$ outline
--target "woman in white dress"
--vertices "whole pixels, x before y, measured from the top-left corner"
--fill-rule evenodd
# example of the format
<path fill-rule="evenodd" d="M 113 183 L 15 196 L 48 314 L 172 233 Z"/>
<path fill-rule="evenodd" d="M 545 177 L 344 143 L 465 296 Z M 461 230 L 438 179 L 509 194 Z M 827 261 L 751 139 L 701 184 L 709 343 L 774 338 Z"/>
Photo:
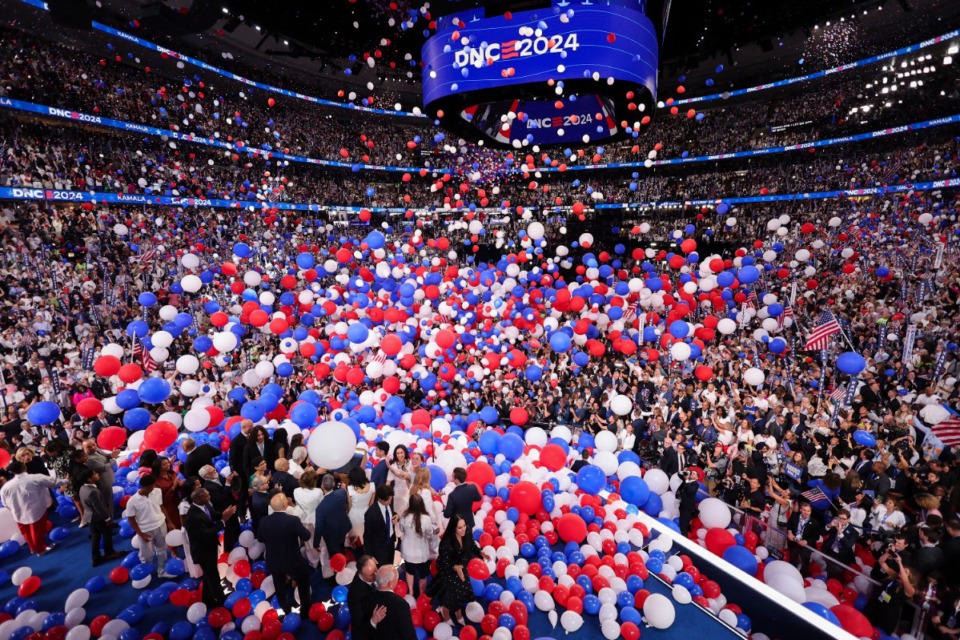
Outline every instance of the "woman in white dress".
<path fill-rule="evenodd" d="M 438 538 L 439 528 L 428 513 L 423 500 L 418 493 L 411 493 L 407 510 L 402 513 L 399 523 L 399 528 L 402 535 L 400 550 L 404 563 L 408 591 L 415 598 L 426 591 L 426 580 L 429 573 L 430 561 L 433 556 L 431 550 L 437 546 L 433 541 Z"/>
<path fill-rule="evenodd" d="M 395 513 L 401 514 L 406 512 L 408 504 L 412 479 L 411 466 L 408 449 L 403 445 L 399 445 L 394 449 L 392 460 L 388 465 L 388 483 L 392 484 L 394 491 L 393 507 Z"/>
<path fill-rule="evenodd" d="M 366 511 L 373 504 L 375 497 L 374 487 L 369 481 L 364 471 L 359 465 L 349 471 L 347 488 L 348 498 L 348 516 L 352 524 L 352 528 L 347 538 L 353 546 L 361 547 L 364 533 L 364 519 Z"/>
<path fill-rule="evenodd" d="M 420 496 L 424 503 L 425 510 L 435 524 L 439 527 L 443 525 L 442 512 L 444 506 L 433 499 L 436 494 L 431 487 L 430 483 L 431 475 L 429 470 L 424 467 L 416 469 L 410 493 L 411 497 L 415 495 Z M 438 556 L 439 537 L 434 537 L 431 541 L 430 558 L 433 559 Z"/>
<path fill-rule="evenodd" d="M 320 553 L 314 549 L 312 541 L 315 529 L 315 515 L 316 509 L 323 497 L 323 493 L 317 486 L 317 472 L 311 469 L 306 469 L 299 478 L 300 486 L 294 490 L 294 499 L 301 510 L 301 521 L 306 529 L 310 532 L 311 539 L 304 546 L 306 558 L 312 567 L 316 568 L 320 558 Z"/>

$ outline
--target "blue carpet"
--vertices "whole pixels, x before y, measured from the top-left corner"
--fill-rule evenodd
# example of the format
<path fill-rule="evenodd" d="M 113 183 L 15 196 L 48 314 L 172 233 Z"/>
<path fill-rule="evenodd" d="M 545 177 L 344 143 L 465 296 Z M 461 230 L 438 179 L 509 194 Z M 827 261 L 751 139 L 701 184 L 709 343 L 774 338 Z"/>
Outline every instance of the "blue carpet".
<path fill-rule="evenodd" d="M 70 536 L 51 552 L 39 558 L 29 553 L 25 545 L 14 557 L 0 561 L 0 606 L 5 606 L 18 595 L 8 576 L 21 566 L 29 566 L 42 581 L 40 589 L 29 599 L 35 602 L 37 611 L 61 612 L 67 596 L 96 576 L 107 577 L 111 569 L 120 565 L 120 559 L 96 568 L 91 566 L 87 529 L 78 529 L 75 524 L 70 524 Z M 698 636 L 704 638 L 739 638 L 736 634 L 714 617 L 693 604 L 677 606 L 676 622 L 666 631 L 641 626 L 642 637 L 660 640 L 686 639 Z M 112 617 L 136 602 L 144 592 L 156 588 L 158 581 L 155 576 L 146 590 L 135 590 L 130 583 L 115 585 L 107 580 L 102 591 L 92 594 L 85 608 L 87 612 L 86 625 L 97 615 L 106 614 Z M 158 624 L 170 626 L 186 619 L 186 610 L 167 603 L 156 607 L 146 607 L 146 615 L 134 627 L 142 637 Z M 532 638 L 564 638 L 567 634 L 559 624 L 553 629 L 545 613 L 531 611 L 529 625 Z M 584 623 L 577 636 L 601 640 L 599 619 L 595 616 L 584 615 Z M 331 589 L 316 572 L 312 585 L 314 601 L 329 600 Z M 300 640 L 321 640 L 325 635 L 306 620 L 295 636 Z M 670 597 L 669 588 L 652 577 L 643 585 L 653 593 L 661 593 Z M 115 546 L 118 551 L 131 552 L 130 541 L 114 535 Z M 65 524 L 54 515 L 54 526 Z"/>

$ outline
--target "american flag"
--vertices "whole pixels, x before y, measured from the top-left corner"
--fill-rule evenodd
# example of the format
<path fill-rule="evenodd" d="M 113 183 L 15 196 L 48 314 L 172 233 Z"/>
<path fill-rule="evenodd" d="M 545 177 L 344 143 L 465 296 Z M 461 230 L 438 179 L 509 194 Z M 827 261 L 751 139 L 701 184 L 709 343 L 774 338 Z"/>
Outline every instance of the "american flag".
<path fill-rule="evenodd" d="M 825 500 L 829 501 L 828 497 L 818 486 L 801 493 L 801 496 L 811 503 Z"/>
<path fill-rule="evenodd" d="M 846 393 L 845 387 L 839 386 L 830 393 L 830 397 L 836 402 L 841 401 L 844 397 Z"/>
<path fill-rule="evenodd" d="M 830 337 L 840 332 L 841 328 L 830 311 L 824 311 L 820 316 L 818 320 L 817 325 L 808 336 L 805 345 L 804 350 L 821 350 L 826 349 L 829 344 Z"/>
<path fill-rule="evenodd" d="M 133 354 L 134 360 L 139 359 L 141 367 L 147 375 L 151 374 L 158 366 L 156 362 L 152 357 L 147 349 L 145 349 L 140 339 L 134 339 Z"/>
<path fill-rule="evenodd" d="M 759 306 L 759 301 L 756 292 L 751 290 L 747 296 L 745 307 L 750 308 L 757 309 Z"/>
<path fill-rule="evenodd" d="M 383 350 L 378 350 L 377 355 L 373 359 L 373 361 L 378 363 L 382 365 L 386 362 L 387 356 Z"/>
<path fill-rule="evenodd" d="M 778 325 L 778 329 L 783 329 L 786 317 L 792 318 L 796 317 L 790 304 L 785 305 L 782 313 L 777 319 Z"/>
<path fill-rule="evenodd" d="M 625 310 L 623 315 L 623 319 L 628 323 L 633 321 L 636 317 L 639 309 L 640 303 L 639 299 L 632 304 L 627 306 Z"/>
<path fill-rule="evenodd" d="M 152 248 L 144 253 L 143 253 L 133 257 L 131 261 L 135 264 L 138 264 L 141 270 L 146 270 L 151 265 L 157 254 L 156 248 Z"/>
<path fill-rule="evenodd" d="M 960 416 L 952 415 L 947 418 L 939 422 L 932 427 L 933 434 L 945 445 L 955 447 L 960 446 Z"/>

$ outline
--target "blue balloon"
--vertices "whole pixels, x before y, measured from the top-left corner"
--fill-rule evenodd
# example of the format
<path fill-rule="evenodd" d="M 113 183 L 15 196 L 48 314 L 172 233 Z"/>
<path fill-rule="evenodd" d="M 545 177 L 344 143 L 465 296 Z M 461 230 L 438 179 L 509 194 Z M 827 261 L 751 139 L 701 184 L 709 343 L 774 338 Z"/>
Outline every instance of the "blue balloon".
<path fill-rule="evenodd" d="M 860 354 L 853 352 L 844 352 L 839 355 L 836 360 L 836 366 L 840 371 L 849 375 L 856 375 L 863 371 L 866 366 L 866 361 Z"/>
<path fill-rule="evenodd" d="M 649 488 L 645 481 L 639 476 L 631 476 L 622 481 L 620 487 L 620 494 L 624 501 L 639 507 L 645 504 L 649 498 L 650 492 Z"/>
<path fill-rule="evenodd" d="M 126 330 L 127 335 L 132 338 L 141 338 L 146 337 L 149 333 L 149 326 L 145 321 L 139 320 L 134 320 L 127 325 Z"/>
<path fill-rule="evenodd" d="M 338 603 L 346 602 L 347 596 L 347 586 L 339 585 L 333 589 L 332 594 L 333 600 Z"/>
<path fill-rule="evenodd" d="M 876 440 L 873 434 L 864 430 L 858 430 L 853 434 L 853 438 L 857 443 L 867 447 L 871 447 L 876 446 Z"/>
<path fill-rule="evenodd" d="M 726 549 L 723 554 L 723 559 L 736 567 L 751 576 L 755 576 L 758 570 L 758 564 L 754 555 L 746 547 L 735 545 Z"/>
<path fill-rule="evenodd" d="M 157 304 L 157 297 L 151 292 L 144 292 L 138 295 L 138 302 L 141 306 L 146 307 L 151 307 Z"/>
<path fill-rule="evenodd" d="M 123 417 L 123 423 L 125 427 L 133 431 L 145 429 L 151 423 L 151 415 L 149 411 L 143 408 L 137 407 L 126 411 Z"/>
<path fill-rule="evenodd" d="M 20 546 L 16 541 L 8 540 L 0 545 L 0 559 L 6 559 L 16 555 L 19 550 Z"/>
<path fill-rule="evenodd" d="M 606 477 L 603 471 L 597 466 L 589 464 L 581 468 L 576 475 L 576 483 L 579 488 L 590 495 L 595 495 L 599 493 L 606 484 Z"/>
<path fill-rule="evenodd" d="M 357 344 L 365 342 L 369 335 L 369 329 L 363 324 L 359 322 L 355 322 L 349 326 L 347 333 L 348 338 L 352 343 Z"/>
<path fill-rule="evenodd" d="M 53 423 L 58 420 L 61 412 L 60 407 L 57 403 L 48 401 L 42 401 L 34 404 L 27 409 L 27 417 L 28 421 L 37 426 L 45 426 Z"/>
<path fill-rule="evenodd" d="M 741 283 L 750 284 L 757 281 L 760 277 L 760 272 L 754 265 L 746 265 L 739 270 L 738 277 Z"/>
<path fill-rule="evenodd" d="M 60 526 L 53 529 L 49 534 L 50 539 L 54 542 L 57 543 L 64 541 L 70 534 L 70 529 L 64 526 Z"/>
<path fill-rule="evenodd" d="M 514 433 L 507 433 L 500 438 L 498 445 L 498 451 L 506 457 L 511 462 L 515 461 L 523 455 L 524 451 L 524 442 L 521 437 Z"/>
<path fill-rule="evenodd" d="M 185 566 L 183 560 L 174 557 L 168 559 L 164 566 L 165 572 L 171 575 L 179 577 L 185 573 Z"/>
<path fill-rule="evenodd" d="M 801 605 L 828 621 L 838 626 L 841 626 L 840 622 L 836 616 L 826 606 L 816 602 L 811 602 L 807 601 Z"/>
<path fill-rule="evenodd" d="M 549 338 L 549 342 L 552 349 L 557 352 L 562 353 L 569 351 L 571 344 L 571 339 L 567 334 L 561 331 L 553 331 Z"/>
<path fill-rule="evenodd" d="M 308 402 L 301 402 L 292 408 L 290 415 L 290 419 L 297 425 L 302 428 L 311 428 L 315 426 L 318 415 L 318 411 L 316 407 Z"/>
<path fill-rule="evenodd" d="M 674 338 L 681 339 L 687 337 L 689 330 L 689 325 L 685 322 L 681 320 L 678 320 L 671 323 L 669 327 L 669 332 Z"/>
<path fill-rule="evenodd" d="M 152 377 L 143 381 L 137 390 L 140 399 L 144 402 L 152 404 L 159 404 L 166 400 L 171 394 L 171 385 L 166 379 L 158 377 Z"/>
<path fill-rule="evenodd" d="M 448 484 L 448 479 L 445 470 L 436 465 L 428 465 L 427 468 L 430 472 L 430 485 L 433 490 L 439 492 Z"/>

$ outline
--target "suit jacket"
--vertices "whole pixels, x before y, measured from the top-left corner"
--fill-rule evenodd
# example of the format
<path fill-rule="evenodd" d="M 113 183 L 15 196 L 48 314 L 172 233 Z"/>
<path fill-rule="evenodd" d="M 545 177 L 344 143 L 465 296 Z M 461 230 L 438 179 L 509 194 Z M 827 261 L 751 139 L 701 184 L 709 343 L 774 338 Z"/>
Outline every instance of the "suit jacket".
<path fill-rule="evenodd" d="M 189 453 L 181 468 L 182 475 L 186 478 L 193 476 L 199 476 L 200 469 L 204 466 L 212 464 L 214 459 L 220 455 L 221 451 L 217 448 L 209 444 L 202 444 Z"/>
<path fill-rule="evenodd" d="M 341 488 L 333 491 L 325 496 L 317 507 L 315 514 L 315 535 L 313 543 L 314 547 L 318 548 L 322 539 L 334 542 L 336 548 L 342 546 L 344 539 L 352 527 L 351 523 L 347 515 L 347 491 Z M 329 541 L 328 547 L 332 546 Z"/>
<path fill-rule="evenodd" d="M 215 509 L 221 511 L 227 507 L 238 503 L 233 492 L 234 487 L 226 485 L 222 482 L 218 482 L 205 480 L 202 486 L 210 493 L 211 499 L 211 503 Z M 233 484 L 237 484 L 236 478 Z"/>
<path fill-rule="evenodd" d="M 293 575 L 308 571 L 307 563 L 300 551 L 302 542 L 309 540 L 310 534 L 298 517 L 284 512 L 275 512 L 260 520 L 257 538 L 265 544 L 266 561 L 268 570 L 271 574 L 278 574 Z"/>
<path fill-rule="evenodd" d="M 385 606 L 387 610 L 386 617 L 378 624 L 373 636 L 378 640 L 417 640 L 417 635 L 412 621 L 411 608 L 404 599 L 392 592 L 376 590 L 364 600 L 363 617 L 368 620 L 377 606 Z"/>
<path fill-rule="evenodd" d="M 248 443 L 244 450 L 243 461 L 247 476 L 253 475 L 253 461 L 261 455 L 259 448 L 256 444 L 250 444 Z M 262 457 L 266 460 L 268 469 L 272 470 L 275 459 L 273 445 L 269 440 L 264 442 L 264 450 Z"/>
<path fill-rule="evenodd" d="M 681 453 L 676 448 L 672 447 L 666 450 L 665 450 L 659 464 L 660 469 L 669 477 L 671 477 L 680 471 L 680 457 Z M 684 462 L 686 459 L 684 454 L 684 456 Z"/>
<path fill-rule="evenodd" d="M 236 471 L 241 478 L 246 478 L 252 474 L 246 469 L 244 456 L 247 444 L 247 437 L 240 433 L 231 440 L 229 451 L 229 466 L 232 471 Z"/>
<path fill-rule="evenodd" d="M 87 484 L 83 484 L 79 490 L 79 500 L 84 508 L 82 518 L 82 524 L 88 524 L 91 522 L 102 523 L 112 518 L 112 515 L 106 510 L 102 496 L 97 485 Z"/>
<path fill-rule="evenodd" d="M 376 589 L 374 585 L 364 582 L 358 573 L 354 577 L 348 588 L 347 603 L 348 607 L 352 613 L 351 631 L 353 640 L 371 640 L 375 635 L 375 631 L 370 622 L 370 617 L 363 615 L 365 599 L 375 593 Z"/>
<path fill-rule="evenodd" d="M 877 499 L 882 499 L 891 489 L 891 481 L 889 476 L 885 473 L 874 473 L 867 481 L 864 487 L 865 489 L 874 491 Z"/>
<path fill-rule="evenodd" d="M 288 472 L 276 471 L 272 473 L 272 478 L 276 483 L 279 488 L 288 498 L 293 499 L 294 490 L 300 486 L 298 481 L 291 475 Z"/>
<path fill-rule="evenodd" d="M 364 516 L 364 553 L 373 556 L 381 566 L 393 563 L 396 547 L 396 536 L 395 525 L 391 521 L 389 537 L 379 501 L 375 501 L 373 505 L 369 507 Z M 394 513 L 391 506 L 390 515 Z"/>
<path fill-rule="evenodd" d="M 813 545 L 820 537 L 822 533 L 822 527 L 815 514 L 811 513 L 811 516 L 804 528 L 803 533 L 804 534 L 798 538 L 806 541 L 809 545 Z M 792 514 L 787 523 L 787 530 L 792 533 L 796 538 L 800 520 L 800 513 L 796 512 Z"/>
<path fill-rule="evenodd" d="M 479 491 L 475 485 L 471 483 L 463 483 L 452 490 L 448 497 L 447 503 L 443 513 L 444 517 L 449 519 L 455 513 L 459 515 L 466 521 L 468 532 L 472 534 L 475 524 L 473 509 L 473 503 L 481 500 L 482 498 Z"/>
<path fill-rule="evenodd" d="M 260 491 L 262 492 L 254 492 L 251 497 L 250 507 L 250 511 L 254 534 L 258 533 L 259 525 L 267 516 L 269 512 L 269 504 L 272 494 Z"/>
<path fill-rule="evenodd" d="M 836 528 L 830 528 L 822 545 L 821 551 L 836 558 L 845 564 L 849 564 L 853 562 L 854 558 L 854 547 L 859 536 L 856 530 L 853 526 L 848 525 L 839 537 L 838 551 L 834 551 L 833 547 L 838 537 Z"/>
<path fill-rule="evenodd" d="M 204 509 L 196 505 L 191 505 L 184 518 L 184 527 L 189 538 L 192 558 L 217 558 L 219 554 L 219 533 L 223 526 L 220 512 L 215 510 L 212 505 L 208 505 L 211 513 L 209 517 Z"/>
<path fill-rule="evenodd" d="M 388 472 L 388 466 L 385 458 L 379 461 L 374 467 L 371 473 L 371 482 L 377 487 L 387 484 Z"/>

